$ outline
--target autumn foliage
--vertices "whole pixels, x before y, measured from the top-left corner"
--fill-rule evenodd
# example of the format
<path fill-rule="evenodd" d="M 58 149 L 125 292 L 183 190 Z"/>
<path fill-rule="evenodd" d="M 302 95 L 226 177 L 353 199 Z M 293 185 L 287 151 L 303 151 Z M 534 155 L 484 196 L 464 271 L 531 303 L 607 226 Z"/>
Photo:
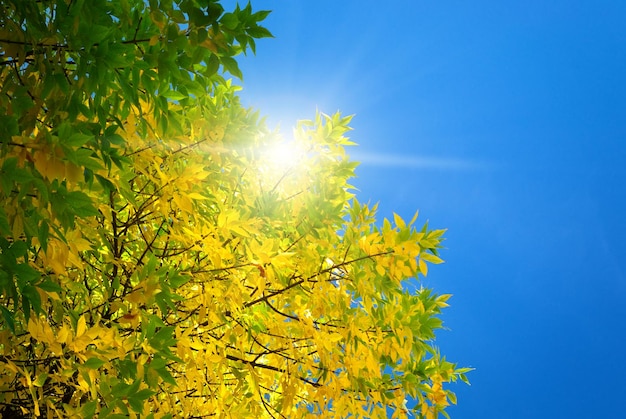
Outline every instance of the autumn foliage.
<path fill-rule="evenodd" d="M 346 155 L 350 117 L 320 115 L 298 124 L 289 142 L 265 127 L 256 112 L 242 107 L 227 74 L 242 77 L 234 57 L 256 49 L 255 40 L 272 35 L 259 24 L 269 13 L 246 6 L 227 13 L 217 0 L 59 0 L 55 1 L 1 0 L 0 9 L 0 413 L 4 417 L 178 417 L 271 418 L 408 416 L 433 418 L 455 399 L 443 384 L 465 378 L 464 372 L 440 356 L 432 342 L 448 297 L 416 286 L 418 275 L 427 275 L 427 263 L 441 263 L 437 254 L 443 231 L 417 227 L 397 216 L 377 224 L 374 208 L 357 202 L 348 183 L 356 166 Z M 275 158 L 277 146 L 293 149 L 288 164 Z"/>

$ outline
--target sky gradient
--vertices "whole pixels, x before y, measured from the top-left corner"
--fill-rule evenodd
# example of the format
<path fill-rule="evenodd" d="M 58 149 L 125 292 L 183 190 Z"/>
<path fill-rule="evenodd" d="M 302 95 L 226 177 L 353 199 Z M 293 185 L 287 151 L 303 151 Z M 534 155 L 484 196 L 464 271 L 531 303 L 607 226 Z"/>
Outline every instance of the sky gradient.
<path fill-rule="evenodd" d="M 348 153 L 361 163 L 354 181 L 361 202 L 379 202 L 379 217 L 391 217 L 393 211 L 409 219 L 418 208 L 422 222 L 428 220 L 432 228 L 448 228 L 443 256 L 447 263 L 430 269 L 425 283 L 439 293 L 454 294 L 442 318 L 449 329 L 438 332 L 437 344 L 450 361 L 477 369 L 469 375 L 472 386 L 454 385 L 460 403 L 448 410 L 455 419 L 621 418 L 626 397 L 625 323 L 626 319 L 626 46 L 626 2 L 617 0 L 508 2 L 486 1 L 273 1 L 254 0 L 252 8 L 274 10 L 265 23 L 277 38 L 258 42 L 256 55 L 242 60 L 244 103 L 260 110 L 272 126 L 278 123 L 287 130 L 299 119 L 313 118 L 315 112 L 355 114 L 350 138 L 360 145 Z"/>

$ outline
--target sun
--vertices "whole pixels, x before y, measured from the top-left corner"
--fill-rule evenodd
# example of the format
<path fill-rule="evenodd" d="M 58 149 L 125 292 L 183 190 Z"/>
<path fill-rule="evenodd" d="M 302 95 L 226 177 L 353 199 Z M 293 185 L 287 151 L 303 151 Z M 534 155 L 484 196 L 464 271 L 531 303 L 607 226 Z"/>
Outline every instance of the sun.
<path fill-rule="evenodd" d="M 282 141 L 268 148 L 265 154 L 266 164 L 274 170 L 278 171 L 289 170 L 297 164 L 304 156 L 304 152 L 303 148 L 296 144 L 294 139 L 290 141 Z"/>
<path fill-rule="evenodd" d="M 260 156 L 259 169 L 265 180 L 269 185 L 273 186 L 280 182 L 287 177 L 293 175 L 297 175 L 307 156 L 307 151 L 303 145 L 294 139 L 280 139 L 273 143 L 266 146 L 262 151 Z"/>

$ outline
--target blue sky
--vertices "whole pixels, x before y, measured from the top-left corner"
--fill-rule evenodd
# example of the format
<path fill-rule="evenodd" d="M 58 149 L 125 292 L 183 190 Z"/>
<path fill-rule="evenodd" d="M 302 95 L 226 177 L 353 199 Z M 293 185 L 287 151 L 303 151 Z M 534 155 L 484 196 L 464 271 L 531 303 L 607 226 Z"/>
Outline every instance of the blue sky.
<path fill-rule="evenodd" d="M 623 344 L 626 327 L 626 28 L 626 2 L 614 0 L 576 1 L 363 1 L 254 1 L 253 8 L 274 10 L 265 23 L 277 38 L 258 42 L 257 55 L 243 60 L 244 101 L 268 116 L 270 123 L 289 128 L 297 119 L 313 117 L 316 110 L 354 114 L 352 139 L 361 145 L 350 154 L 362 163 L 354 181 L 360 201 L 380 202 L 380 217 L 390 217 L 394 211 L 409 219 L 417 208 L 433 228 L 448 228 L 444 264 L 431 269 L 425 284 L 439 292 L 455 294 L 443 318 L 449 330 L 438 333 L 438 345 L 451 361 L 477 369 L 469 375 L 473 386 L 455 385 L 459 403 L 448 410 L 454 419 L 589 418 L 621 417 L 626 396 L 626 350 Z"/>

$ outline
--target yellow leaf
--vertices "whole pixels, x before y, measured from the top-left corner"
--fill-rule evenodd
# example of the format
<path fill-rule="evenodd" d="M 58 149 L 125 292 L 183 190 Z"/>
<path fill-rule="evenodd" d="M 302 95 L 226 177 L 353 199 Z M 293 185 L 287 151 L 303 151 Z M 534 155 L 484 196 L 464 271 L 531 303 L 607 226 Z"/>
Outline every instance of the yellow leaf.
<path fill-rule="evenodd" d="M 209 360 L 214 363 L 218 363 L 222 362 L 224 358 L 223 357 L 219 355 L 214 353 L 208 357 Z"/>
<path fill-rule="evenodd" d="M 83 169 L 80 167 L 70 162 L 65 162 L 65 171 L 67 179 L 69 182 L 76 183 L 82 180 L 83 178 Z"/>
<path fill-rule="evenodd" d="M 256 392 L 256 394 L 260 394 L 260 391 L 258 382 L 258 378 L 256 372 L 252 366 L 248 363 L 245 363 L 246 367 L 248 370 L 249 374 L 247 378 L 249 383 L 252 384 L 249 386 L 254 388 Z"/>
<path fill-rule="evenodd" d="M 65 323 L 58 332 L 57 336 L 56 340 L 60 343 L 67 343 L 70 336 L 70 329 Z"/>
<path fill-rule="evenodd" d="M 427 276 L 428 272 L 428 267 L 424 260 L 420 258 L 418 263 L 419 263 L 420 272 L 425 276 Z"/>
<path fill-rule="evenodd" d="M 434 255 L 428 252 L 422 252 L 420 255 L 421 259 L 425 259 L 424 260 L 435 264 L 439 264 L 443 263 L 443 260 L 437 256 Z"/>
<path fill-rule="evenodd" d="M 382 265 L 378 264 L 376 264 L 376 270 L 379 275 L 384 276 L 386 274 L 386 270 L 385 269 Z"/>
<path fill-rule="evenodd" d="M 444 308 L 449 306 L 446 301 L 453 295 L 449 294 L 443 294 L 438 297 L 436 301 L 437 306 L 441 308 Z"/>
<path fill-rule="evenodd" d="M 195 200 L 206 200 L 210 199 L 198 193 L 193 192 L 186 195 L 188 196 L 188 197 Z"/>
<path fill-rule="evenodd" d="M 404 228 L 406 225 L 404 221 L 399 215 L 394 212 L 393 214 L 394 220 L 395 225 L 400 228 Z"/>
<path fill-rule="evenodd" d="M 130 302 L 134 304 L 138 304 L 145 303 L 147 299 L 146 298 L 146 290 L 142 287 L 133 291 L 128 295 L 125 297 L 126 301 Z"/>
<path fill-rule="evenodd" d="M 241 226 L 236 224 L 232 224 L 230 227 L 230 230 L 235 233 L 241 236 L 248 238 L 250 237 L 250 235 L 247 230 L 246 230 L 242 227 Z"/>
<path fill-rule="evenodd" d="M 174 195 L 174 197 L 173 198 L 179 208 L 183 211 L 189 214 L 193 213 L 193 204 L 189 197 L 185 195 Z"/>
<path fill-rule="evenodd" d="M 77 322 L 76 335 L 78 337 L 83 335 L 86 331 L 87 330 L 85 316 L 81 315 Z"/>
<path fill-rule="evenodd" d="M 217 52 L 217 48 L 215 44 L 213 43 L 211 39 L 206 39 L 201 45 L 206 48 L 210 50 L 212 52 L 216 54 Z"/>
<path fill-rule="evenodd" d="M 29 320 L 28 325 L 28 330 L 30 334 L 35 340 L 39 340 L 39 333 L 38 326 L 34 318 L 32 316 Z"/>

